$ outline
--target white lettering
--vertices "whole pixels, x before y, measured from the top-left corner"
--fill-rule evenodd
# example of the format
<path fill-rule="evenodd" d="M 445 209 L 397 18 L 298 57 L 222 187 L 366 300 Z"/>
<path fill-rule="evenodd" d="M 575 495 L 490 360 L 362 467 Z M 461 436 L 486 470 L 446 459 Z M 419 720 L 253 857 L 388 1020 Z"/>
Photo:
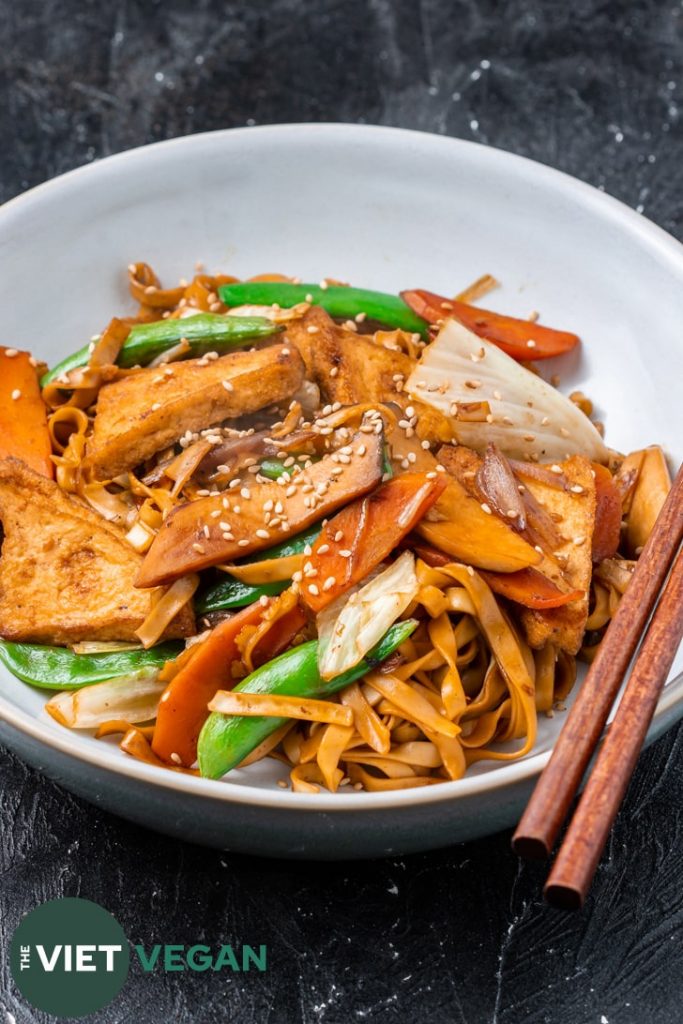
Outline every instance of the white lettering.
<path fill-rule="evenodd" d="M 97 947 L 99 952 L 104 952 L 106 957 L 106 966 L 105 970 L 108 972 L 114 972 L 114 953 L 122 951 L 122 945 L 101 945 Z"/>
<path fill-rule="evenodd" d="M 63 947 L 60 945 L 55 945 L 51 958 L 48 959 L 44 946 L 37 944 L 36 949 L 43 967 L 46 972 L 52 972 L 55 967 L 61 951 Z"/>
<path fill-rule="evenodd" d="M 96 966 L 93 962 L 92 952 L 94 952 L 97 947 L 93 945 L 78 945 L 76 948 L 76 972 L 94 972 L 97 970 Z"/>

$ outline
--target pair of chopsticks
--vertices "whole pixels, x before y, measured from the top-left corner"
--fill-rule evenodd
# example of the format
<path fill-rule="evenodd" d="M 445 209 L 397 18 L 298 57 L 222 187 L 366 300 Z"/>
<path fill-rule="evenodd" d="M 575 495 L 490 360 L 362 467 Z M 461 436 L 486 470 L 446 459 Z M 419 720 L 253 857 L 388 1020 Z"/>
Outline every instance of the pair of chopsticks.
<path fill-rule="evenodd" d="M 543 892 L 548 903 L 567 910 L 582 907 L 606 841 L 633 772 L 650 723 L 683 634 L 683 552 L 679 551 L 683 537 L 683 471 L 681 467 L 653 530 L 641 554 L 628 587 L 605 634 L 552 753 L 512 839 L 513 850 L 525 859 L 548 858 L 601 736 L 629 665 L 643 636 L 630 677 L 558 853 Z"/>

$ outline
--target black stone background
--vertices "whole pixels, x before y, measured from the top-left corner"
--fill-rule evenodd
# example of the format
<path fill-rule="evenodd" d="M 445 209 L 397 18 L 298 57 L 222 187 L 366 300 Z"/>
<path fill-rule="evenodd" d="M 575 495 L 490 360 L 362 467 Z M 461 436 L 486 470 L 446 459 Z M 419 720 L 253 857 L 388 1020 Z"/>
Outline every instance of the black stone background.
<path fill-rule="evenodd" d="M 218 853 L 153 835 L 75 799 L 5 752 L 0 754 L 2 984 L 0 998 L 9 1024 L 47 1020 L 21 1002 L 9 976 L 5 953 L 19 915 L 48 898 L 73 894 L 95 899 L 114 911 L 132 942 L 268 943 L 271 967 L 266 975 L 143 974 L 137 969 L 114 1004 L 89 1019 L 101 1022 L 231 1022 L 257 1024 L 380 1022 L 458 1024 L 674 1024 L 682 1019 L 683 936 L 683 729 L 679 727 L 653 746 L 641 760 L 584 914 L 568 916 L 546 909 L 539 898 L 543 870 L 517 864 L 506 833 L 441 852 L 382 862 L 324 865 L 276 862 Z M 0 196 L 3 200 L 70 168 L 132 146 L 192 132 L 255 123 L 329 120 L 400 125 L 472 139 L 536 158 L 604 188 L 679 237 L 683 236 L 682 135 L 679 114 L 683 58 L 681 4 L 668 0 L 509 0 L 399 0 L 274 0 L 223 4 L 217 0 L 99 3 L 94 0 L 0 0 Z"/>

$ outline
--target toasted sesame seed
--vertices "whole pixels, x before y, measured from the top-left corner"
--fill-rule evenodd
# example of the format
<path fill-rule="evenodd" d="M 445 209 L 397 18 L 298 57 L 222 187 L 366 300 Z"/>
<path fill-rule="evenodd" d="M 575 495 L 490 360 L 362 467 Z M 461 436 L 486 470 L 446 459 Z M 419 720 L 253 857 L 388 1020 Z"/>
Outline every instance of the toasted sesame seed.
<path fill-rule="evenodd" d="M 156 411 L 160 409 L 163 405 L 159 402 L 156 402 L 152 404 L 151 409 L 152 411 Z"/>
<path fill-rule="evenodd" d="M 524 436 L 523 434 L 523 439 L 528 442 L 532 442 L 536 439 L 534 434 L 525 434 Z"/>
<path fill-rule="evenodd" d="M 471 389 L 477 389 L 481 387 L 481 381 L 477 380 L 465 380 L 465 386 Z"/>
<path fill-rule="evenodd" d="M 492 511 L 488 503 L 484 502 L 480 504 L 482 509 L 486 514 L 492 514 Z"/>
<path fill-rule="evenodd" d="M 308 590 L 312 595 L 317 596 L 319 595 L 319 589 L 315 583 L 308 585 Z"/>
<path fill-rule="evenodd" d="M 570 436 L 570 433 L 568 429 L 564 427 L 560 427 L 560 432 L 561 436 L 565 437 L 565 438 Z"/>
<path fill-rule="evenodd" d="M 354 318 L 357 323 L 362 323 L 366 318 L 367 317 L 367 313 L 363 312 L 359 312 Z"/>
<path fill-rule="evenodd" d="M 200 554 L 204 554 L 205 553 L 205 549 L 201 544 L 197 543 L 192 543 L 192 547 L 194 551 Z"/>
<path fill-rule="evenodd" d="M 13 400 L 18 400 L 21 396 L 21 390 L 19 389 L 14 389 L 11 394 L 12 401 Z"/>
<path fill-rule="evenodd" d="M 225 541 L 233 542 L 235 539 L 234 535 L 229 531 L 225 531 L 227 532 L 222 533 L 222 539 Z"/>
<path fill-rule="evenodd" d="M 311 293 L 307 293 L 305 297 L 305 301 L 310 304 L 311 303 L 313 303 L 313 296 Z"/>
<path fill-rule="evenodd" d="M 234 392 L 234 385 L 228 380 L 224 380 L 221 382 L 224 389 L 228 392 Z"/>
<path fill-rule="evenodd" d="M 289 787 L 287 781 L 283 779 L 277 779 L 277 784 L 280 788 L 284 789 L 288 789 Z"/>
<path fill-rule="evenodd" d="M 311 334 L 315 334 L 319 332 L 319 327 L 315 325 L 309 325 L 307 328 L 307 333 Z"/>
<path fill-rule="evenodd" d="M 473 577 L 474 575 L 474 570 L 472 566 L 467 566 L 467 571 L 469 575 Z"/>
<path fill-rule="evenodd" d="M 5 349 L 5 356 L 8 358 L 13 358 L 18 354 L 18 350 L 15 348 L 9 348 Z"/>
<path fill-rule="evenodd" d="M 337 543 L 338 543 L 342 540 L 344 535 L 342 530 L 338 530 L 335 534 L 333 539 Z"/>
<path fill-rule="evenodd" d="M 530 340 L 527 340 L 526 344 L 528 348 L 535 348 L 536 346 L 536 342 L 532 339 L 528 339 Z"/>
<path fill-rule="evenodd" d="M 248 500 L 252 497 L 249 489 L 243 486 L 240 490 L 240 495 L 244 500 Z"/>
<path fill-rule="evenodd" d="M 431 480 L 432 479 L 436 479 L 437 477 L 437 472 L 435 471 L 430 471 L 426 474 L 426 478 Z"/>
<path fill-rule="evenodd" d="M 323 591 L 328 591 L 336 585 L 336 578 L 330 575 L 325 581 L 323 585 Z"/>
<path fill-rule="evenodd" d="M 289 356 L 290 354 L 290 349 L 286 347 L 282 347 L 281 354 L 284 356 Z"/>
<path fill-rule="evenodd" d="M 327 281 L 323 279 L 323 280 L 320 281 L 319 287 L 323 290 L 327 290 L 329 286 L 328 285 Z"/>
<path fill-rule="evenodd" d="M 246 539 L 242 539 L 237 542 L 239 547 L 244 547 L 249 545 L 249 540 L 245 538 Z"/>
<path fill-rule="evenodd" d="M 500 391 L 498 390 L 494 390 L 493 393 L 493 397 L 497 400 L 502 400 L 502 395 Z"/>
<path fill-rule="evenodd" d="M 270 535 L 267 529 L 260 528 L 255 531 L 255 535 L 261 539 L 269 539 Z"/>
<path fill-rule="evenodd" d="M 344 558 L 350 558 L 352 553 L 349 549 L 343 549 L 339 551 L 339 555 Z"/>
<path fill-rule="evenodd" d="M 578 536 L 573 539 L 573 542 L 575 546 L 580 546 L 584 544 L 586 540 L 586 536 Z"/>
<path fill-rule="evenodd" d="M 584 488 L 581 485 L 577 484 L 570 487 L 570 491 L 576 494 L 581 494 L 584 492 Z"/>
<path fill-rule="evenodd" d="M 303 552 L 306 557 L 310 557 L 312 553 L 312 547 L 310 544 L 306 544 Z"/>

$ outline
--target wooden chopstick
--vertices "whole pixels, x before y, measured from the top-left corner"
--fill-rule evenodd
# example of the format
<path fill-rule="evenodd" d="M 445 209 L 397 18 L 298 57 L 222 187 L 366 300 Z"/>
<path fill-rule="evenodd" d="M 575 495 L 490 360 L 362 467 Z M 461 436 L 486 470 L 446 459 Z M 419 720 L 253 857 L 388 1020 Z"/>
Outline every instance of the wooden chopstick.
<path fill-rule="evenodd" d="M 544 889 L 545 898 L 551 905 L 565 909 L 579 909 L 583 904 L 607 838 L 634 769 L 651 720 L 683 634 L 683 553 L 679 553 L 640 649 L 614 719 L 609 728 Z"/>
<path fill-rule="evenodd" d="M 521 857 L 538 859 L 549 855 L 602 733 L 628 667 L 632 659 L 653 607 L 683 538 L 683 465 L 678 473 L 653 530 L 641 554 L 629 585 L 607 630 L 556 743 L 550 759 L 539 780 L 513 837 L 513 848 Z"/>

